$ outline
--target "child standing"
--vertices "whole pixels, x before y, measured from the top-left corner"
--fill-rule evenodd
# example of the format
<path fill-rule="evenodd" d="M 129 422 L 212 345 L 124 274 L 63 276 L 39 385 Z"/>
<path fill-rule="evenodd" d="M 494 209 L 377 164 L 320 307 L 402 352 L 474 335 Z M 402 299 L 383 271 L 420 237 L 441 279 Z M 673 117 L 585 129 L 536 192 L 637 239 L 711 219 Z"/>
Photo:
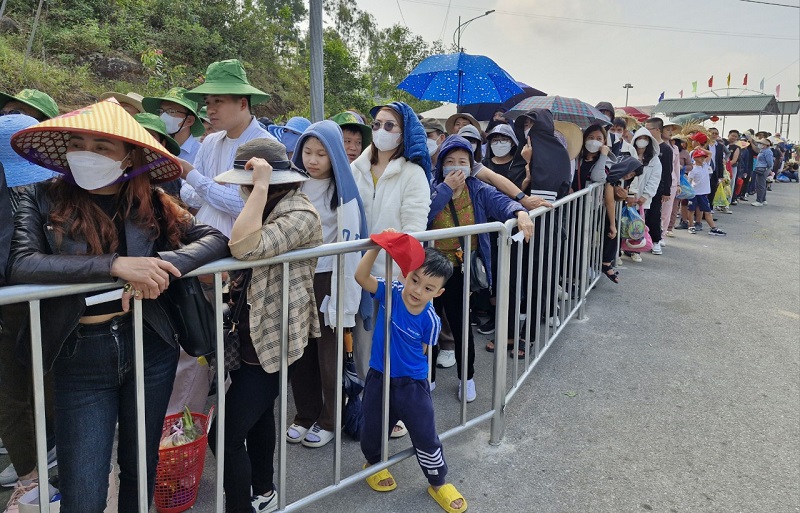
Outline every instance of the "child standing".
<path fill-rule="evenodd" d="M 700 224 L 700 220 L 704 217 L 710 228 L 709 235 L 722 236 L 726 236 L 725 232 L 716 227 L 713 216 L 708 196 L 711 192 L 710 181 L 709 175 L 704 165 L 708 156 L 707 152 L 701 148 L 697 148 L 691 154 L 694 161 L 694 165 L 687 177 L 695 191 L 695 197 L 689 201 L 688 213 L 689 223 L 689 233 L 695 234 L 698 226 L 694 224 L 695 210 L 697 213 L 698 219 L 697 223 Z"/>
<path fill-rule="evenodd" d="M 398 281 L 391 282 L 392 303 L 390 345 L 390 387 L 389 426 L 394 426 L 398 420 L 404 421 L 416 452 L 418 462 L 430 484 L 428 492 L 446 512 L 466 512 L 467 502 L 452 484 L 447 484 L 445 480 L 448 468 L 444 460 L 443 449 L 435 427 L 433 407 L 428 380 L 428 363 L 427 352 L 436 342 L 442 324 L 433 307 L 432 300 L 445 292 L 443 287 L 453 272 L 453 266 L 445 255 L 433 248 L 423 250 L 419 242 L 406 234 L 394 233 L 388 230 L 371 238 L 394 257 L 407 279 L 405 286 Z M 384 337 L 386 282 L 371 275 L 370 271 L 379 253 L 379 248 L 367 251 L 355 272 L 355 280 L 378 301 L 379 305 L 363 399 L 363 424 L 361 438 L 361 447 L 367 461 L 365 468 L 380 461 L 382 439 L 390 433 L 382 433 L 382 403 L 384 371 Z M 367 483 L 374 491 L 387 492 L 395 489 L 397 485 L 390 472 L 385 469 L 367 478 Z"/>

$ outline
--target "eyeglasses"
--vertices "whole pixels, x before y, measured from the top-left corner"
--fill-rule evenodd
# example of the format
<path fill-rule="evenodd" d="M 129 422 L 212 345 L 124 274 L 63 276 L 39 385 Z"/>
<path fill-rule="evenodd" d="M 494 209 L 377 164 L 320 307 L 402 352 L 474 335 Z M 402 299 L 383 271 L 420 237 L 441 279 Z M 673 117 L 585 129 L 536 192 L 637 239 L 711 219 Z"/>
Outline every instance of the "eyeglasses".
<path fill-rule="evenodd" d="M 166 113 L 171 116 L 173 117 L 177 117 L 181 116 L 185 117 L 189 115 L 189 113 L 187 112 L 181 111 L 174 108 L 163 109 L 159 108 L 157 111 L 159 115 Z"/>
<path fill-rule="evenodd" d="M 16 115 L 23 114 L 23 112 L 15 109 L 11 109 L 13 110 L 4 111 L 0 111 L 0 116 L 11 115 Z"/>
<path fill-rule="evenodd" d="M 396 127 L 400 125 L 392 121 L 388 121 L 382 122 L 378 120 L 374 120 L 370 125 L 373 131 L 377 131 L 381 129 L 381 127 L 388 132 L 390 132 Z"/>

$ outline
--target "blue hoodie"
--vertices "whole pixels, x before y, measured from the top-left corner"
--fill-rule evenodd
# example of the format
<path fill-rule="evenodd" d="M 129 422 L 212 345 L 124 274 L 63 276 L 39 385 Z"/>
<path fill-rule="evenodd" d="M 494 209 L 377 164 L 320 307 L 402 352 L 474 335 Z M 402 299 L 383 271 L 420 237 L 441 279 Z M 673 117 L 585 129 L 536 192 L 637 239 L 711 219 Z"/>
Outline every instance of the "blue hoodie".
<path fill-rule="evenodd" d="M 431 180 L 431 171 L 432 165 L 430 156 L 427 147 L 427 134 L 413 109 L 404 102 L 393 102 L 384 106 L 394 109 L 401 116 L 404 128 L 403 131 L 404 157 L 409 161 L 419 165 L 425 172 L 429 183 Z M 377 106 L 370 109 L 370 114 L 374 119 L 376 114 L 383 106 Z"/>
<path fill-rule="evenodd" d="M 342 131 L 338 124 L 330 120 L 325 120 L 310 125 L 299 138 L 292 159 L 293 163 L 300 168 L 305 170 L 302 156 L 304 144 L 309 137 L 315 137 L 323 144 L 331 162 L 340 206 L 337 211 L 339 230 L 339 237 L 341 241 L 355 240 L 368 237 L 366 218 L 362 201 L 357 188 L 344 147 Z M 355 270 L 361 257 L 360 252 L 345 254 L 345 270 L 344 327 L 353 327 L 355 323 L 354 317 L 357 312 L 365 319 L 372 317 L 373 304 L 369 294 L 361 290 L 354 278 Z M 328 301 L 318 306 L 324 315 L 324 323 L 335 328 L 336 307 L 337 273 L 333 272 Z"/>
<path fill-rule="evenodd" d="M 514 218 L 517 212 L 527 210 L 519 203 L 512 200 L 493 187 L 484 183 L 473 176 L 467 176 L 466 183 L 474 211 L 475 224 L 487 223 L 489 217 L 503 221 Z M 429 230 L 435 217 L 443 210 L 448 209 L 448 204 L 452 199 L 454 191 L 444 182 L 443 171 L 443 164 L 448 153 L 457 149 L 465 149 L 469 155 L 470 164 L 474 163 L 471 144 L 461 136 L 451 135 L 441 145 L 434 174 L 432 201 L 428 218 Z M 487 269 L 490 285 L 493 280 L 492 274 L 490 237 L 488 233 L 478 234 L 478 246 L 477 250 Z"/>

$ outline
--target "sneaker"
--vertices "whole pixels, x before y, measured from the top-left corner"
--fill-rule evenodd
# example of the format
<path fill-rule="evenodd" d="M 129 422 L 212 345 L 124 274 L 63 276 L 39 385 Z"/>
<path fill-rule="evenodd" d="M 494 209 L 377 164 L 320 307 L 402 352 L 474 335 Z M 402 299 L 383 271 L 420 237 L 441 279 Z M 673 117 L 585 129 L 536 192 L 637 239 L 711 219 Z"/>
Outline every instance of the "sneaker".
<path fill-rule="evenodd" d="M 435 389 L 436 387 L 436 383 L 435 381 L 431 381 L 433 382 L 430 382 L 430 390 L 432 393 Z"/>
<path fill-rule="evenodd" d="M 473 379 L 467 380 L 466 395 L 466 399 L 468 403 L 473 402 L 476 398 L 476 387 Z M 461 400 L 462 396 L 462 382 L 463 381 L 459 380 L 458 395 L 458 399 Z"/>
<path fill-rule="evenodd" d="M 548 323 L 550 327 L 556 328 L 560 327 L 561 324 L 560 319 L 558 316 L 553 316 L 548 319 Z"/>
<path fill-rule="evenodd" d="M 18 475 L 13 464 L 11 464 L 0 473 L 0 486 L 7 487 L 14 487 L 18 480 Z M 57 456 L 56 449 L 54 446 L 48 453 L 48 468 L 52 468 L 57 465 Z"/>
<path fill-rule="evenodd" d="M 698 231 L 703 231 L 703 226 L 701 222 L 696 222 L 694 225 L 695 230 Z"/>
<path fill-rule="evenodd" d="M 322 447 L 331 441 L 334 437 L 334 432 L 322 429 L 316 422 L 307 432 L 301 443 L 304 447 L 315 448 Z"/>
<path fill-rule="evenodd" d="M 638 253 L 632 253 L 631 256 L 631 260 L 638 263 L 642 262 L 642 258 L 640 254 Z"/>
<path fill-rule="evenodd" d="M 495 333 L 495 321 L 492 317 L 476 329 L 479 334 L 488 335 Z"/>
<path fill-rule="evenodd" d="M 653 255 L 662 255 L 662 249 L 660 243 L 661 242 L 657 242 L 655 243 L 654 243 L 652 248 L 651 251 Z"/>
<path fill-rule="evenodd" d="M 672 230 L 667 230 L 669 231 L 665 232 L 665 236 L 671 238 L 675 236 L 674 231 Z M 663 240 L 662 241 L 663 243 Z"/>
<path fill-rule="evenodd" d="M 623 265 L 623 261 L 621 257 L 622 256 L 617 256 L 615 263 L 616 267 L 619 267 Z"/>
<path fill-rule="evenodd" d="M 732 206 L 734 206 L 738 205 L 738 201 L 735 199 L 730 202 L 731 207 Z"/>
<path fill-rule="evenodd" d="M 694 234 L 696 233 L 696 229 L 694 227 L 690 227 L 689 229 L 688 227 L 688 231 L 690 234 Z"/>
<path fill-rule="evenodd" d="M 710 229 L 708 233 L 713 236 L 725 236 L 726 232 L 723 231 L 718 228 L 714 228 Z"/>
<path fill-rule="evenodd" d="M 5 511 L 5 513 L 19 513 L 19 502 L 23 496 L 29 492 L 38 488 L 38 480 L 34 479 L 34 480 L 19 481 L 15 484 L 13 492 L 7 504 Z"/>
<path fill-rule="evenodd" d="M 675 228 L 676 229 L 681 229 L 681 230 L 690 228 L 689 227 L 688 222 L 684 221 L 682 221 L 676 225 Z"/>
<path fill-rule="evenodd" d="M 659 242 L 659 243 L 661 246 L 663 248 L 667 246 L 666 241 L 663 237 Z"/>
<path fill-rule="evenodd" d="M 755 201 L 751 203 L 751 206 L 756 207 L 762 207 L 763 205 L 763 203 L 756 201 Z"/>
<path fill-rule="evenodd" d="M 440 350 L 439 354 L 437 358 L 436 364 L 438 368 L 449 368 L 455 365 L 456 361 L 455 356 L 455 350 Z"/>
<path fill-rule="evenodd" d="M 253 509 L 253 513 L 265 513 L 277 510 L 278 506 L 278 496 L 277 491 L 274 490 L 270 495 L 259 495 L 252 498 L 251 503 Z"/>
<path fill-rule="evenodd" d="M 766 199 L 762 202 L 763 205 L 767 205 L 768 203 Z"/>
<path fill-rule="evenodd" d="M 292 443 L 301 443 L 309 429 L 299 425 L 293 423 L 287 430 L 286 434 L 287 442 Z"/>
<path fill-rule="evenodd" d="M 730 209 L 730 208 L 726 206 L 720 208 L 720 212 L 726 214 L 730 214 L 734 213 Z"/>
<path fill-rule="evenodd" d="M 745 202 L 749 202 L 749 199 L 745 196 L 741 196 L 738 200 L 738 201 Z"/>

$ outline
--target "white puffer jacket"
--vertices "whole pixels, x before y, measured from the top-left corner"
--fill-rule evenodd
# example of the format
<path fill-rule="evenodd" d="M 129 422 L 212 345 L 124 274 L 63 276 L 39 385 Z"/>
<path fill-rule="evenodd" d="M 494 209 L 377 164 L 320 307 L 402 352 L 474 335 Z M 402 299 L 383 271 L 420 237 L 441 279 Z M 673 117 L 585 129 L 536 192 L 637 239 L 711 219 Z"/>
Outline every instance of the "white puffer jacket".
<path fill-rule="evenodd" d="M 350 165 L 365 209 L 369 234 L 377 234 L 388 228 L 407 233 L 426 231 L 431 199 L 431 190 L 424 170 L 419 166 L 401 157 L 390 162 L 375 186 L 370 165 L 371 153 L 370 146 Z M 372 275 L 385 278 L 385 254 L 382 250 L 372 269 Z M 392 278 L 400 277 L 400 268 L 395 263 Z"/>
<path fill-rule="evenodd" d="M 637 138 L 644 136 L 648 137 L 654 152 L 654 155 L 649 162 L 645 164 L 642 175 L 635 177 L 629 189 L 634 194 L 636 198 L 644 197 L 645 201 L 642 207 L 646 210 L 650 208 L 651 200 L 653 196 L 657 193 L 661 178 L 662 166 L 659 158 L 660 152 L 660 148 L 658 143 L 647 128 L 642 127 L 634 133 L 631 144 L 623 144 L 622 153 L 630 153 L 632 157 L 637 157 L 636 150 L 634 144 Z"/>

